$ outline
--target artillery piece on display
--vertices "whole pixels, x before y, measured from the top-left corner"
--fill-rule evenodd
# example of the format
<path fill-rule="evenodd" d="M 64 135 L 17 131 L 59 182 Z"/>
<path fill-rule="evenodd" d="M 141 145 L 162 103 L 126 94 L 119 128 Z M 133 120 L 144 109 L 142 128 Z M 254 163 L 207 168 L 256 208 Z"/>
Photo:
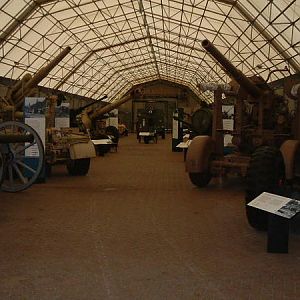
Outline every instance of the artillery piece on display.
<path fill-rule="evenodd" d="M 187 152 L 186 161 L 186 170 L 189 174 L 191 182 L 199 187 L 205 187 L 213 176 L 221 176 L 231 172 L 237 173 L 245 177 L 246 188 L 246 213 L 250 225 L 258 229 L 267 229 L 267 214 L 254 208 L 247 206 L 249 202 L 263 192 L 280 193 L 285 182 L 292 182 L 294 178 L 294 169 L 296 154 L 299 147 L 299 140 L 292 133 L 292 123 L 284 97 L 280 95 L 276 95 L 273 89 L 260 76 L 247 77 L 230 63 L 208 40 L 203 40 L 202 46 L 222 67 L 232 79 L 230 83 L 231 88 L 228 92 L 220 88 L 214 91 L 213 136 L 196 136 L 192 141 Z M 234 130 L 224 130 L 222 126 L 222 95 L 234 98 Z M 233 152 L 224 156 L 223 141 L 223 135 L 228 133 L 232 135 Z M 294 116 L 294 120 L 298 120 L 299 114 Z"/>
<path fill-rule="evenodd" d="M 67 47 L 44 67 L 39 70 L 34 76 L 27 74 L 20 80 L 15 83 L 12 87 L 7 87 L 5 91 L 0 98 L 0 134 L 1 138 L 0 149 L 2 162 L 0 167 L 3 181 L 0 189 L 4 191 L 15 192 L 28 188 L 39 176 L 44 164 L 49 165 L 60 162 L 65 162 L 70 174 L 79 175 L 83 175 L 87 173 L 89 167 L 90 157 L 95 156 L 95 151 L 88 136 L 83 134 L 73 133 L 70 129 L 66 130 L 59 130 L 52 128 L 53 124 L 53 119 L 57 96 L 51 96 L 46 99 L 48 106 L 48 112 L 46 112 L 46 125 L 48 126 L 46 136 L 46 143 L 44 146 L 39 136 L 35 130 L 29 126 L 23 123 L 24 116 L 23 109 L 25 97 L 30 97 L 37 94 L 37 86 L 62 59 L 70 52 L 71 48 Z M 33 152 L 35 163 L 30 162 L 31 158 L 27 157 L 28 152 Z"/>
<path fill-rule="evenodd" d="M 104 106 L 93 109 L 93 105 L 108 97 L 105 95 L 100 99 L 96 101 L 86 105 L 80 108 L 76 117 L 76 121 L 79 127 L 81 132 L 86 132 L 95 143 L 99 139 L 110 139 L 112 143 L 106 145 L 106 146 L 102 144 L 101 149 L 99 152 L 101 155 L 109 151 L 112 146 L 117 147 L 119 139 L 120 134 L 118 128 L 111 125 L 106 127 L 106 122 L 105 120 L 110 112 L 118 107 L 132 98 L 132 94 L 128 93 L 115 102 L 106 104 Z"/>

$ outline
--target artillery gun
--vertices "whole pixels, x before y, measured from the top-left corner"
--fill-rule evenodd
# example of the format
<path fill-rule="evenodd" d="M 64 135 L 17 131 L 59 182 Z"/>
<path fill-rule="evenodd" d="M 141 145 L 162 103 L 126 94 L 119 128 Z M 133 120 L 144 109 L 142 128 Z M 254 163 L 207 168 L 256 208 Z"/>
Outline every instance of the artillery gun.
<path fill-rule="evenodd" d="M 129 93 L 124 96 L 118 100 L 112 103 L 107 104 L 104 106 L 94 109 L 93 110 L 91 106 L 96 103 L 108 97 L 105 95 L 100 99 L 85 106 L 81 108 L 79 113 L 76 117 L 77 122 L 79 127 L 82 132 L 86 132 L 90 135 L 91 139 L 97 139 L 107 137 L 107 135 L 113 136 L 113 142 L 117 144 L 119 139 L 119 132 L 117 127 L 111 126 L 106 127 L 104 120 L 107 114 L 132 98 L 132 95 Z"/>
<path fill-rule="evenodd" d="M 220 89 L 214 90 L 213 136 L 198 136 L 193 139 L 187 152 L 186 163 L 186 170 L 189 174 L 191 182 L 199 187 L 205 187 L 213 176 L 221 176 L 231 172 L 237 173 L 245 177 L 246 187 L 246 214 L 250 225 L 258 229 L 267 229 L 267 215 L 258 210 L 247 205 L 253 199 L 263 192 L 279 193 L 284 182 L 292 182 L 294 178 L 294 164 L 299 142 L 291 133 L 291 120 L 284 97 L 275 94 L 274 90 L 259 76 L 246 77 L 227 60 L 212 43 L 204 39 L 202 46 L 222 67 L 232 79 L 230 92 Z M 234 129 L 229 132 L 222 127 L 222 93 L 235 99 Z M 223 142 L 223 136 L 227 132 L 233 136 L 232 141 L 234 147 L 232 154 L 224 155 Z M 299 120 L 297 116 L 293 118 Z"/>
<path fill-rule="evenodd" d="M 48 106 L 46 117 L 46 172 L 50 175 L 52 165 L 65 163 L 69 174 L 75 176 L 82 176 L 88 173 L 90 165 L 90 159 L 96 156 L 94 147 L 89 135 L 78 131 L 78 128 L 61 128 L 59 129 L 55 127 L 55 107 L 60 105 L 62 100 L 60 95 L 54 95 L 47 98 Z"/>
<path fill-rule="evenodd" d="M 55 107 L 57 102 L 58 96 L 51 96 L 46 99 L 48 111 L 45 111 L 46 117 L 46 145 L 35 142 L 32 146 L 39 146 L 37 153 L 44 153 L 43 147 L 45 146 L 45 158 L 39 154 L 39 164 L 43 166 L 46 162 L 46 167 L 50 168 L 53 164 L 65 162 L 68 170 L 71 175 L 85 175 L 88 171 L 90 162 L 90 158 L 95 156 L 95 151 L 88 135 L 79 134 L 70 129 L 65 129 L 59 130 L 54 128 Z M 13 135 L 18 135 L 18 131 L 22 131 L 29 132 L 34 131 L 32 128 L 17 121 L 23 121 L 24 116 L 23 109 L 25 97 L 30 97 L 37 94 L 37 86 L 62 59 L 70 52 L 71 48 L 67 47 L 44 67 L 39 70 L 35 75 L 26 74 L 22 79 L 16 82 L 13 86 L 6 89 L 5 93 L 0 99 L 0 121 L 5 123 L 0 124 L 0 128 L 5 136 L 7 132 Z M 29 171 L 28 167 L 23 166 L 23 170 L 16 171 L 15 166 L 16 162 L 15 159 L 9 159 L 10 165 L 5 167 L 8 171 L 6 173 L 10 172 L 8 186 L 2 184 L 2 190 L 17 191 L 22 189 L 17 185 L 11 180 L 15 177 L 13 173 L 17 174 L 26 169 Z M 9 142 L 2 145 L 2 151 L 5 147 L 8 156 L 15 157 L 21 150 L 14 150 L 17 143 Z M 24 164 L 25 159 L 22 153 L 22 159 L 18 159 L 18 164 Z M 24 187 L 27 186 L 27 179 L 22 175 L 22 181 L 24 181 Z M 18 148 L 22 148 L 19 141 L 20 137 L 17 137 Z M 35 174 L 39 175 L 39 171 L 35 170 Z M 24 145 L 25 149 L 27 149 L 27 144 Z M 26 126 L 26 130 L 22 127 Z M 25 133 L 21 135 L 29 135 Z M 4 122 L 9 120 L 9 123 Z"/>

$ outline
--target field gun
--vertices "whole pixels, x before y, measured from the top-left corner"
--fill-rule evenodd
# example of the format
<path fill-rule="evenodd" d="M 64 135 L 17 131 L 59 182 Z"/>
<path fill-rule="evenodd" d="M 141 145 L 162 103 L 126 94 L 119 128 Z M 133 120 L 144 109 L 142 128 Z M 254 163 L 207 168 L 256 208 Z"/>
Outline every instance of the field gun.
<path fill-rule="evenodd" d="M 98 104 L 101 103 L 102 100 L 107 99 L 107 95 L 105 95 L 100 98 L 100 99 L 93 101 L 92 102 L 81 107 L 76 110 L 76 121 L 81 131 L 86 131 L 87 129 L 91 130 L 93 127 L 93 122 L 90 116 L 91 113 L 92 115 L 92 107 L 94 104 Z"/>
<path fill-rule="evenodd" d="M 62 51 L 52 60 L 44 67 L 41 68 L 36 74 L 32 76 L 32 75 L 28 73 L 24 75 L 22 79 L 17 82 L 11 89 L 7 97 L 10 104 L 14 106 L 16 110 L 21 109 L 25 98 L 31 96 L 35 93 L 34 87 L 35 89 L 39 83 L 44 79 L 55 66 L 57 66 L 60 61 L 71 51 L 71 47 L 67 47 Z"/>
<path fill-rule="evenodd" d="M 233 133 L 233 143 L 243 151 L 251 153 L 254 149 L 260 145 L 267 145 L 280 147 L 281 143 L 289 137 L 291 125 L 288 121 L 289 117 L 287 107 L 284 101 L 284 97 L 275 94 L 274 91 L 266 81 L 261 77 L 255 75 L 248 78 L 230 62 L 221 53 L 209 40 L 203 40 L 202 43 L 203 48 L 218 62 L 227 74 L 231 77 L 232 81 L 230 83 L 231 91 L 223 93 L 235 97 L 235 114 L 234 119 L 235 127 Z"/>
<path fill-rule="evenodd" d="M 70 175 L 86 175 L 90 166 L 90 158 L 95 156 L 95 149 L 88 135 L 79 133 L 77 129 L 67 128 L 55 128 L 55 118 L 56 110 L 64 99 L 63 93 L 47 96 L 41 103 L 42 108 L 37 108 L 39 114 L 45 115 L 46 123 L 45 158 L 41 160 L 45 163 L 47 173 L 50 173 L 52 164 L 65 163 Z M 71 51 L 71 47 L 66 47 L 52 60 L 45 66 L 40 69 L 37 73 L 33 75 L 27 74 L 20 80 L 15 83 L 12 87 L 8 89 L 6 95 L 0 103 L 0 118 L 2 121 L 23 120 L 23 108 L 25 97 L 30 97 L 35 95 L 37 86 L 53 69 Z M 26 107 L 24 113 L 30 115 L 37 112 Z M 22 128 L 18 121 L 18 128 Z M 25 163 L 21 160 L 20 164 Z M 43 149 L 38 152 L 42 153 Z M 47 104 L 43 105 L 45 101 Z M 11 127 L 15 128 L 9 123 Z"/>
<path fill-rule="evenodd" d="M 22 79 L 18 81 L 11 87 L 5 88 L 5 95 L 0 96 L 0 174 L 1 190 L 9 192 L 15 192 L 24 190 L 31 186 L 39 177 L 45 161 L 44 152 L 44 147 L 39 135 L 33 128 L 23 123 L 23 107 L 25 97 L 29 97 L 35 95 L 37 86 L 62 59 L 70 52 L 71 48 L 67 47 L 44 67 L 39 70 L 35 75 L 25 74 Z"/>
<path fill-rule="evenodd" d="M 115 136 L 118 140 L 119 135 L 118 128 L 109 125 L 106 129 L 102 121 L 106 118 L 106 114 L 113 110 L 117 108 L 124 103 L 132 99 L 132 95 L 129 93 L 124 96 L 118 100 L 112 103 L 109 103 L 101 107 L 94 109 L 90 109 L 92 105 L 98 102 L 107 98 L 106 94 L 100 99 L 85 106 L 79 109 L 82 111 L 77 115 L 76 119 L 80 129 L 83 131 L 89 131 L 92 139 L 94 138 L 96 139 L 100 135 L 106 134 Z"/>
<path fill-rule="evenodd" d="M 198 136 L 193 139 L 188 149 L 185 166 L 192 183 L 199 187 L 205 187 L 210 181 L 213 176 L 223 176 L 229 173 L 238 174 L 245 178 L 245 189 L 246 211 L 249 224 L 256 229 L 266 229 L 268 222 L 267 213 L 246 205 L 263 192 L 278 193 L 283 193 L 285 187 L 292 184 L 295 177 L 294 173 L 299 141 L 292 136 L 292 117 L 299 120 L 299 109 L 292 115 L 289 110 L 285 95 L 276 94 L 269 84 L 259 76 L 247 77 L 239 70 L 208 40 L 202 40 L 202 47 L 217 61 L 232 80 L 229 84 L 231 87 L 230 91 L 218 89 L 214 91 L 213 128 L 212 136 Z M 234 111 L 234 125 L 233 130 L 224 130 L 222 120 L 222 105 L 224 96 L 233 99 Z M 230 153 L 224 154 L 224 134 L 231 134 L 233 147 Z"/>

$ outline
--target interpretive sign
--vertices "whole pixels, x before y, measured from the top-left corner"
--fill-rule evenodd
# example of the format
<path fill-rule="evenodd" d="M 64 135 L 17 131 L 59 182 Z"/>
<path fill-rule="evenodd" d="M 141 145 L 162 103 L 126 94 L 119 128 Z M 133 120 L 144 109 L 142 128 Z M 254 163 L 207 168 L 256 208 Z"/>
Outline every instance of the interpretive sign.
<path fill-rule="evenodd" d="M 248 205 L 268 212 L 285 218 L 289 219 L 296 215 L 300 210 L 300 201 L 293 199 L 277 195 L 270 193 L 264 192 L 250 202 L 249 201 Z"/>
<path fill-rule="evenodd" d="M 27 97 L 25 98 L 24 109 L 24 114 L 25 118 L 24 123 L 32 127 L 38 134 L 42 141 L 44 146 L 45 146 L 45 135 L 46 131 L 45 124 L 46 124 L 45 117 L 46 105 L 46 101 L 44 97 Z M 36 144 L 31 147 L 25 150 L 25 156 L 30 157 L 36 157 L 38 154 L 38 148 Z"/>
<path fill-rule="evenodd" d="M 55 107 L 55 127 L 58 128 L 66 128 L 70 127 L 70 111 L 69 106 L 71 105 L 67 102 L 63 102 L 60 106 Z"/>

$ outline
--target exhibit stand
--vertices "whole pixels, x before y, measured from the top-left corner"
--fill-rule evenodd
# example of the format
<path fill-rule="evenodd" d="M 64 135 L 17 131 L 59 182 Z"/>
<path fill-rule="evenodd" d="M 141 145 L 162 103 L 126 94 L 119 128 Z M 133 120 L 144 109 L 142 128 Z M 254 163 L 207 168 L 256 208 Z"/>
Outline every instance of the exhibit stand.
<path fill-rule="evenodd" d="M 24 115 L 24 123 L 32 127 L 36 131 L 40 138 L 42 142 L 45 150 L 46 120 L 45 116 L 46 108 L 46 99 L 43 97 L 26 97 L 24 103 L 24 109 L 23 107 Z M 39 160 L 38 155 L 37 147 L 39 146 L 35 145 L 25 150 L 25 160 L 27 165 L 35 168 Z M 41 182 L 45 182 L 46 179 L 45 164 L 39 176 L 36 181 L 37 183 Z"/>
<path fill-rule="evenodd" d="M 184 117 L 184 113 L 183 108 L 177 108 L 173 114 L 172 133 L 172 152 L 179 152 L 183 149 L 176 146 L 183 141 L 183 122 L 179 120 L 183 120 Z"/>
<path fill-rule="evenodd" d="M 289 222 L 296 214 L 300 212 L 300 201 L 293 199 L 269 193 L 264 192 L 246 205 L 268 212 L 268 231 L 267 252 L 272 253 L 288 253 L 289 229 Z"/>

